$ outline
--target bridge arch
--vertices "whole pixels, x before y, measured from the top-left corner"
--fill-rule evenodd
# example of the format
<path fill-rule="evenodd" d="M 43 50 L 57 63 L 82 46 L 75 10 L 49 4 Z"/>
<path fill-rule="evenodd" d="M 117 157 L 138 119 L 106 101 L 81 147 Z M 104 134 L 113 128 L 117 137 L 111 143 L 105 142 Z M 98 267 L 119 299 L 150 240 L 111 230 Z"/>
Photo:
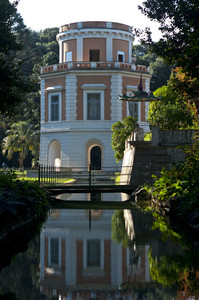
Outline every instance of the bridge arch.
<path fill-rule="evenodd" d="M 48 165 L 50 166 L 54 166 L 58 168 L 62 167 L 61 166 L 61 146 L 59 142 L 57 140 L 53 140 L 49 145 L 48 152 Z"/>

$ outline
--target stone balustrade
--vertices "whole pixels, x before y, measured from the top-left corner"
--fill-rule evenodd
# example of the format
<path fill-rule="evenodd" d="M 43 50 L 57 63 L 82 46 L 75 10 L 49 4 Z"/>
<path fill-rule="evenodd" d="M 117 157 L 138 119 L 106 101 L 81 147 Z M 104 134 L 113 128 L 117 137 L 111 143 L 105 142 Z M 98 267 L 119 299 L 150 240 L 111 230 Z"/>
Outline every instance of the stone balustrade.
<path fill-rule="evenodd" d="M 57 72 L 66 70 L 77 69 L 106 69 L 104 70 L 111 69 L 119 69 L 131 71 L 135 71 L 145 73 L 149 73 L 149 68 L 143 65 L 137 65 L 136 67 L 135 63 L 129 64 L 131 63 L 117 62 L 92 62 L 88 61 L 90 62 L 70 62 L 58 64 L 47 66 L 42 67 L 41 70 L 41 74 L 46 73 Z"/>
<path fill-rule="evenodd" d="M 199 132 L 198 130 L 160 130 L 160 129 L 156 127 L 152 127 L 152 143 L 158 145 L 174 145 L 174 146 L 178 145 L 182 145 L 186 144 L 191 145 L 193 137 L 196 132 Z"/>

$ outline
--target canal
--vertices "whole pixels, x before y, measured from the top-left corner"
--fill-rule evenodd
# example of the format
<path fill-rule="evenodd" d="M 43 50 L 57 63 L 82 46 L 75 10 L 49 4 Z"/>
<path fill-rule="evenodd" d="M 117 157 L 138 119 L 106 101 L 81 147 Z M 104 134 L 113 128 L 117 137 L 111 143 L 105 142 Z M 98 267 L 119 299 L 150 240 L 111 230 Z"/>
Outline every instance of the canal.
<path fill-rule="evenodd" d="M 115 299 L 120 300 L 153 299 L 157 300 L 182 299 L 199 299 L 199 252 L 191 246 L 186 245 L 180 237 L 166 226 L 163 220 L 153 216 L 150 211 L 147 212 L 132 204 L 132 208 L 126 207 L 118 209 L 110 208 L 75 209 L 71 208 L 61 209 L 50 209 L 47 221 L 43 224 L 40 234 L 30 241 L 26 250 L 17 254 L 12 260 L 11 264 L 2 269 L 0 275 L 0 295 L 0 299 L 27 300 L 53 299 L 62 300 L 96 300 L 106 299 L 111 300 Z M 95 194 L 95 196 L 87 194 L 66 195 L 67 200 L 90 201 L 116 201 L 121 202 L 125 194 Z"/>

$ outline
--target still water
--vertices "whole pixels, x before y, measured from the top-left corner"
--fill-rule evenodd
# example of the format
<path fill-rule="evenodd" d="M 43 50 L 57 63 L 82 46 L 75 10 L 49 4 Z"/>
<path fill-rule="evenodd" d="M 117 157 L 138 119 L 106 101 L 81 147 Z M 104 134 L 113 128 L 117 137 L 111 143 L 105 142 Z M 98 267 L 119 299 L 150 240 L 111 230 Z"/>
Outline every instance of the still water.
<path fill-rule="evenodd" d="M 165 300 L 174 299 L 199 299 L 199 273 L 198 252 L 190 247 L 186 247 L 178 237 L 170 231 L 165 229 L 163 223 L 159 222 L 161 228 L 164 233 L 162 234 L 155 224 L 152 215 L 132 206 L 132 209 L 58 209 L 50 211 L 48 219 L 43 225 L 40 235 L 30 242 L 27 251 L 18 254 L 13 260 L 10 266 L 3 268 L 0 275 L 0 292 L 8 294 L 2 299 L 35 300 L 46 299 L 71 300 L 118 299 L 116 300 L 145 299 Z M 121 201 L 122 194 L 103 194 L 95 200 L 110 201 Z M 91 195 L 71 195 L 67 200 L 89 200 Z"/>

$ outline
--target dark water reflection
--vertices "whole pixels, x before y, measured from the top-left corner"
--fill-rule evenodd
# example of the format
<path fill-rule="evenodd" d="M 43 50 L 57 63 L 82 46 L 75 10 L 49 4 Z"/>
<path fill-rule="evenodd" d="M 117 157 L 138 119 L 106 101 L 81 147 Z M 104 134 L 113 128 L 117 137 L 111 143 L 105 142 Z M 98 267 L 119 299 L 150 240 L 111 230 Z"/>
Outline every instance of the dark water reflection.
<path fill-rule="evenodd" d="M 198 259 L 198 253 L 190 250 L 186 250 L 176 241 L 172 241 L 172 237 L 164 241 L 159 230 L 152 230 L 153 219 L 150 213 L 144 213 L 137 209 L 107 210 L 61 209 L 51 210 L 48 220 L 43 226 L 40 236 L 31 242 L 27 251 L 18 255 L 10 266 L 2 270 L 0 277 L 0 291 L 13 293 L 16 298 L 4 298 L 8 299 L 47 299 L 70 300 L 115 299 L 119 300 L 142 299 L 199 299 L 196 289 L 198 284 L 197 277 L 199 268 Z M 121 201 L 121 195 L 101 195 L 104 201 L 108 200 Z M 86 195 L 72 195 L 80 200 L 85 200 Z M 187 270 L 185 266 L 190 266 Z"/>

